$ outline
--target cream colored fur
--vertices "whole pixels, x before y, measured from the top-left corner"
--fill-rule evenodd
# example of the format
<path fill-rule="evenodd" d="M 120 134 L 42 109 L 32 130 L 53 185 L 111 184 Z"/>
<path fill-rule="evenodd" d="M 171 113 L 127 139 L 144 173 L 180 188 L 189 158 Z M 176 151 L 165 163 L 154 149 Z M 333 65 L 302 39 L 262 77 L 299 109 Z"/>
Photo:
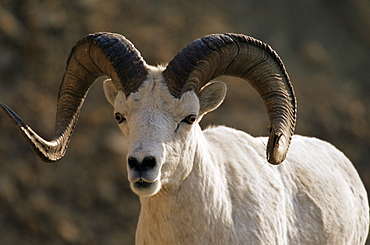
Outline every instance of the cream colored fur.
<path fill-rule="evenodd" d="M 145 177 L 152 185 L 146 189 L 137 189 L 134 184 L 138 174 L 128 168 L 128 176 L 133 191 L 140 196 L 141 210 L 136 236 L 136 243 L 141 245 L 210 244 L 214 245 L 237 244 L 290 244 L 294 245 L 315 244 L 364 244 L 368 232 L 369 220 L 369 211 L 366 191 L 352 163 L 338 150 L 330 144 L 317 139 L 294 135 L 286 160 L 278 166 L 271 165 L 266 161 L 265 154 L 267 138 L 259 137 L 255 138 L 243 132 L 225 127 L 213 127 L 202 131 L 198 123 L 204 114 L 216 108 L 223 100 L 226 90 L 224 85 L 220 83 L 211 84 L 198 95 L 193 92 L 187 92 L 179 99 L 174 98 L 169 92 L 161 77 L 162 69 L 151 68 L 150 74 L 140 89 L 126 98 L 123 92 L 117 90 L 109 80 L 105 82 L 105 94 L 115 110 L 125 116 L 127 120 L 119 125 L 129 143 L 129 154 L 141 159 L 148 155 L 155 156 L 159 164 Z M 196 114 L 198 118 L 196 123 L 189 125 L 180 121 L 190 114 Z"/>

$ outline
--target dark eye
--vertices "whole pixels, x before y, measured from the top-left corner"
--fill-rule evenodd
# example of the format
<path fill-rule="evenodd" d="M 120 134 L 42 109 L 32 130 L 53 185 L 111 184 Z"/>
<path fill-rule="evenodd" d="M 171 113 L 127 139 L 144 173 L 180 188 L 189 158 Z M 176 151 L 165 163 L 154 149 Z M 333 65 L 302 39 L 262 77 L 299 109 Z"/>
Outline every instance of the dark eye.
<path fill-rule="evenodd" d="M 183 119 L 182 122 L 184 122 L 190 125 L 194 123 L 195 123 L 196 119 L 196 115 L 192 115 L 194 114 L 190 115 Z"/>
<path fill-rule="evenodd" d="M 115 118 L 119 124 L 126 120 L 126 119 L 123 115 L 119 113 L 115 113 Z"/>

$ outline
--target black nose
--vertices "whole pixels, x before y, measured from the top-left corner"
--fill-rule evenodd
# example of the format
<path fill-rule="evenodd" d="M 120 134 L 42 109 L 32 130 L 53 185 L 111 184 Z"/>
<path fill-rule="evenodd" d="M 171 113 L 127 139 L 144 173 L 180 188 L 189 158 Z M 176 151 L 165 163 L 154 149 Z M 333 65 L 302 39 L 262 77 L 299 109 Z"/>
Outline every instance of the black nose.
<path fill-rule="evenodd" d="M 139 161 L 136 157 L 130 156 L 128 159 L 128 164 L 132 170 L 139 171 L 139 172 L 153 169 L 154 168 L 156 164 L 156 160 L 155 157 L 149 156 L 144 158 L 142 162 Z"/>

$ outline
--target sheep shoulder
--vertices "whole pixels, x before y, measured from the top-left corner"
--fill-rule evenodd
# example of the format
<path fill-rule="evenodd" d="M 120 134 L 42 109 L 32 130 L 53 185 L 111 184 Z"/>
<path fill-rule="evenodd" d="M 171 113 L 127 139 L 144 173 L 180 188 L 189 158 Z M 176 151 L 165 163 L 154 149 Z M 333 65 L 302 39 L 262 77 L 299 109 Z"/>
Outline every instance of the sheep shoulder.
<path fill-rule="evenodd" d="M 265 158 L 265 147 L 268 139 L 264 137 L 253 137 L 243 132 L 226 127 L 220 126 L 206 129 L 203 133 L 213 153 L 212 161 L 218 165 L 226 177 L 229 196 L 232 203 L 232 214 L 234 226 L 242 234 L 248 234 L 252 239 L 259 240 L 271 239 L 278 244 L 284 244 L 289 241 L 295 244 L 359 244 L 363 243 L 368 230 L 369 210 L 366 191 L 356 170 L 348 158 L 331 144 L 315 138 L 294 135 L 286 159 L 282 164 L 275 166 L 268 164 Z"/>

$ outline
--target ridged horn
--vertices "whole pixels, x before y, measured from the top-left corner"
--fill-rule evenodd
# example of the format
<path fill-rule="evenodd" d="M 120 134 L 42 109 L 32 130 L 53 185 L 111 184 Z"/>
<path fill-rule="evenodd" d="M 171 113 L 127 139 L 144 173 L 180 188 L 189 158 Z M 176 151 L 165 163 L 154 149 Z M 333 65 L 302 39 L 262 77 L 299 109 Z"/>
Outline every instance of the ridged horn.
<path fill-rule="evenodd" d="M 81 107 L 90 88 L 97 78 L 104 75 L 110 77 L 118 89 L 122 90 L 127 96 L 132 92 L 137 91 L 141 84 L 145 80 L 147 73 L 146 64 L 140 54 L 130 41 L 121 35 L 110 33 L 95 33 L 86 36 L 78 41 L 72 49 L 68 59 L 65 73 L 59 90 L 55 128 L 53 140 L 49 141 L 42 138 L 23 122 L 19 116 L 4 104 L 0 103 L 0 105 L 7 114 L 14 124 L 21 132 L 35 152 L 46 162 L 52 162 L 60 160 L 65 154 L 69 142 L 75 126 L 77 122 Z"/>
<path fill-rule="evenodd" d="M 213 79 L 222 75 L 227 75 L 241 78 L 248 82 L 259 94 L 263 102 L 268 115 L 270 126 L 269 125 L 270 133 L 266 151 L 267 159 L 271 164 L 279 164 L 285 159 L 295 127 L 296 119 L 296 100 L 293 88 L 285 68 L 277 53 L 268 45 L 260 41 L 248 36 L 237 34 L 218 34 L 214 35 L 210 35 L 194 41 L 185 48 L 180 51 L 168 65 L 163 74 L 172 95 L 178 98 L 185 92 L 191 90 L 198 92 L 200 88 Z"/>

